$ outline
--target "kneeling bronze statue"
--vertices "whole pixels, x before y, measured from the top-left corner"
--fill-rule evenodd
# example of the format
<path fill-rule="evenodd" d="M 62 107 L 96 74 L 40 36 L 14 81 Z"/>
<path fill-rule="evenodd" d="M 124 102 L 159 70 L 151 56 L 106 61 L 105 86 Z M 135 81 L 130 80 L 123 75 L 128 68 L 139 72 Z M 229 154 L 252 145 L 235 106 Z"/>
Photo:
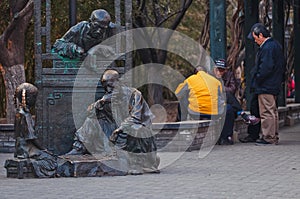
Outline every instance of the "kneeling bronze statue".
<path fill-rule="evenodd" d="M 20 159 L 28 160 L 32 165 L 35 177 L 55 177 L 56 173 L 56 170 L 58 166 L 57 161 L 57 157 L 52 154 L 48 151 L 40 144 L 36 135 L 35 127 L 33 118 L 30 111 L 34 107 L 38 92 L 37 88 L 33 85 L 29 83 L 23 83 L 17 87 L 15 94 L 15 102 L 17 110 L 15 120 L 15 140 L 16 138 L 15 147 L 15 152 L 14 154 L 15 158 Z M 6 165 L 7 167 L 10 165 Z"/>

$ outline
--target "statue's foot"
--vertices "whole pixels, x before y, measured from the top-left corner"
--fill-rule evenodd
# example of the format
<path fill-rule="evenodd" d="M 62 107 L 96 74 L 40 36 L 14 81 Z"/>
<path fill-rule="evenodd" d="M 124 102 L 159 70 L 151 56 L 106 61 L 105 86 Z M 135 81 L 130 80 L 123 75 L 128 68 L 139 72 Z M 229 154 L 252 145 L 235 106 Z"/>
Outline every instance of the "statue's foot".
<path fill-rule="evenodd" d="M 82 150 L 72 149 L 71 151 L 65 154 L 66 155 L 84 155 L 85 154 L 84 150 Z"/>
<path fill-rule="evenodd" d="M 143 168 L 143 172 L 146 173 L 155 173 L 159 174 L 160 172 L 160 170 L 154 167 L 150 167 L 152 168 Z"/>
<path fill-rule="evenodd" d="M 128 171 L 128 175 L 142 175 L 143 173 L 143 171 L 138 170 L 134 169 L 132 169 Z"/>
<path fill-rule="evenodd" d="M 75 142 L 73 144 L 73 149 L 69 152 L 64 155 L 81 155 L 88 154 L 88 152 L 85 147 L 83 143 L 77 140 L 75 140 Z"/>
<path fill-rule="evenodd" d="M 28 158 L 28 156 L 22 155 L 17 155 L 16 158 L 20 159 L 24 159 Z"/>
<path fill-rule="evenodd" d="M 157 154 L 156 159 L 156 160 L 153 166 L 154 168 L 158 168 L 158 167 L 160 163 L 160 158 Z"/>
<path fill-rule="evenodd" d="M 117 154 L 111 153 L 107 153 L 103 152 L 105 153 L 97 153 L 93 154 L 94 157 L 99 160 L 103 159 L 104 160 L 118 160 L 118 158 Z"/>

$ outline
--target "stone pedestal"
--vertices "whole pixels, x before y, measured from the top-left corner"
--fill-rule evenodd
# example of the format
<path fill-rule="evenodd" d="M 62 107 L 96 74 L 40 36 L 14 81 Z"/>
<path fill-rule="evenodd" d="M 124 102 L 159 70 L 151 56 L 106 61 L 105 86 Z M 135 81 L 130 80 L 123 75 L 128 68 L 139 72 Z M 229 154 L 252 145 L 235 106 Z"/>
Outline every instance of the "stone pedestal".
<path fill-rule="evenodd" d="M 123 176 L 127 174 L 127 168 L 126 171 L 121 171 L 116 168 L 122 168 L 122 163 L 121 159 L 113 158 L 103 158 L 99 159 L 93 156 L 89 155 L 77 156 L 79 155 L 70 155 L 68 156 L 61 156 L 61 159 L 59 159 L 59 165 L 58 170 L 57 172 L 58 176 L 65 177 L 89 177 L 112 176 Z M 127 167 L 126 164 L 125 167 Z"/>
<path fill-rule="evenodd" d="M 58 158 L 58 167 L 56 177 L 90 177 L 113 176 L 123 176 L 127 174 L 127 163 L 124 159 L 108 158 L 100 158 L 100 159 L 90 155 L 71 155 L 69 156 L 62 156 Z M 32 161 L 30 158 L 26 159 L 20 159 L 15 158 L 11 159 L 7 159 L 5 163 L 5 167 L 7 171 L 7 178 L 17 178 L 21 179 L 26 178 L 37 178 L 34 170 L 32 165 Z M 122 168 L 123 170 L 119 169 Z"/>
<path fill-rule="evenodd" d="M 18 179 L 27 178 L 34 178 L 36 177 L 34 171 L 32 164 L 30 159 L 21 159 L 13 158 L 15 159 L 10 159 L 6 160 L 4 168 L 5 167 L 7 171 L 7 177 L 10 178 L 20 178 Z"/>

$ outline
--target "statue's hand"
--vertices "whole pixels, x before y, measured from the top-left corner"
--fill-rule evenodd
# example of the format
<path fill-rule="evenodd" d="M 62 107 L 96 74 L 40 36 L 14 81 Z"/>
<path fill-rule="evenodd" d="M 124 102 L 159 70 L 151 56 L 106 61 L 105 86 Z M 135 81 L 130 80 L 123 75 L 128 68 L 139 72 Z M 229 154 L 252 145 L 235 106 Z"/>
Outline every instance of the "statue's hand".
<path fill-rule="evenodd" d="M 103 105 L 103 100 L 101 99 L 99 100 L 97 100 L 97 101 L 93 103 L 88 106 L 87 111 L 90 112 L 94 110 L 95 109 L 101 109 L 101 108 Z"/>
<path fill-rule="evenodd" d="M 31 111 L 26 107 L 20 107 L 18 110 L 19 113 L 23 115 L 27 114 Z"/>
<path fill-rule="evenodd" d="M 110 46 L 98 44 L 98 45 L 95 46 L 88 50 L 87 55 L 94 55 L 103 57 L 107 58 L 106 57 L 114 56 L 116 54 L 114 48 L 113 48 Z"/>
<path fill-rule="evenodd" d="M 87 113 L 88 111 L 89 113 L 93 111 L 94 109 L 94 103 L 92 104 L 90 104 L 87 109 Z"/>
<path fill-rule="evenodd" d="M 99 110 L 103 107 L 104 101 L 103 99 L 101 99 L 97 100 L 94 104 L 94 108 L 96 109 L 100 109 Z"/>
<path fill-rule="evenodd" d="M 19 113 L 23 115 L 25 115 L 25 111 L 24 111 L 23 107 L 20 107 L 18 110 Z"/>
<path fill-rule="evenodd" d="M 109 138 L 110 141 L 114 143 L 115 141 L 116 143 L 117 138 L 119 133 L 123 132 L 122 129 L 119 128 L 115 129 L 112 133 L 112 134 Z"/>
<path fill-rule="evenodd" d="M 116 54 L 115 53 L 115 52 L 113 48 L 109 46 L 103 46 L 102 49 L 102 53 L 104 57 L 109 57 Z"/>
<path fill-rule="evenodd" d="M 76 56 L 81 57 L 84 53 L 84 49 L 79 46 L 76 45 L 74 50 L 76 55 Z"/>

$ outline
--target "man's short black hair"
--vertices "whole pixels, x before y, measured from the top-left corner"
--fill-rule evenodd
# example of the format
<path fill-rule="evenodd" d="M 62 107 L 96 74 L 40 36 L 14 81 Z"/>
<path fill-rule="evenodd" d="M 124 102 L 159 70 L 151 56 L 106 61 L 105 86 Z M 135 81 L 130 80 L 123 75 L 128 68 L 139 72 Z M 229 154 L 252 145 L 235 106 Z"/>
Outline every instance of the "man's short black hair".
<path fill-rule="evenodd" d="M 254 40 L 253 35 L 252 37 L 252 33 L 253 31 L 256 36 L 259 36 L 260 32 L 265 38 L 270 37 L 270 33 L 265 26 L 261 23 L 257 23 L 253 25 L 250 32 L 249 33 L 247 37 L 248 39 L 253 40 Z"/>

